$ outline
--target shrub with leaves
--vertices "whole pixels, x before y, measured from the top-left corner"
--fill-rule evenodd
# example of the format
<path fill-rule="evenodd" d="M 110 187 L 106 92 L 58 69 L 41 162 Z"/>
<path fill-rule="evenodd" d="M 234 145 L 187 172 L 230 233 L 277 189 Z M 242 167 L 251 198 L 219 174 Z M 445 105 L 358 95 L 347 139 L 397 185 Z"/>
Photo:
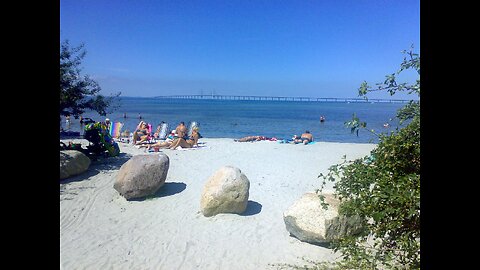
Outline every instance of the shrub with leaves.
<path fill-rule="evenodd" d="M 327 181 L 333 181 L 335 192 L 341 201 L 339 209 L 340 213 L 348 216 L 359 215 L 365 224 L 365 229 L 363 233 L 353 236 L 347 236 L 331 243 L 335 250 L 342 253 L 342 259 L 335 263 L 336 268 L 343 269 L 420 269 L 420 100 L 413 100 L 396 113 L 401 122 L 409 119 L 409 124 L 395 132 L 379 134 L 379 142 L 376 148 L 371 151 L 370 155 L 359 159 L 347 161 L 346 156 L 342 163 L 331 166 L 326 174 L 319 174 L 323 181 L 319 192 L 321 192 Z M 390 74 L 382 84 L 377 85 L 377 90 L 385 90 L 393 95 L 398 91 L 407 91 L 420 95 L 420 82 L 419 78 L 413 86 L 405 83 L 397 84 L 395 74 Z M 420 55 L 413 53 L 413 47 L 409 52 L 403 51 L 406 55 L 397 74 L 406 69 L 413 68 L 420 74 Z M 351 128 L 352 133 L 360 128 L 365 128 L 366 124 L 361 124 L 360 120 L 354 116 L 353 120 L 345 123 Z M 370 91 L 374 91 L 364 82 L 359 90 L 360 96 L 365 95 Z"/>

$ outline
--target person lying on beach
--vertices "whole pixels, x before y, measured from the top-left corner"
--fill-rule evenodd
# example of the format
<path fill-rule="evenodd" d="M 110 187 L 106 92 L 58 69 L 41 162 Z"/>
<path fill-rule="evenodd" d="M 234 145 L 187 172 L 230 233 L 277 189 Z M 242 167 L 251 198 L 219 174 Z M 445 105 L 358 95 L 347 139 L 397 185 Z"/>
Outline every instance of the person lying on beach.
<path fill-rule="evenodd" d="M 294 135 L 293 141 L 295 144 L 299 143 L 303 143 L 305 145 L 313 141 L 313 135 L 309 132 L 311 131 L 306 130 L 300 137 L 299 139 L 297 135 Z"/>
<path fill-rule="evenodd" d="M 264 140 L 268 140 L 270 139 L 264 136 L 248 136 L 238 139 L 233 140 L 236 142 L 251 142 Z"/>
<path fill-rule="evenodd" d="M 147 126 L 147 123 L 143 121 L 140 121 L 139 125 L 138 125 L 136 130 L 133 135 L 133 144 L 136 145 L 140 144 L 148 139 L 149 135 L 148 133 L 149 133 Z"/>
<path fill-rule="evenodd" d="M 283 143 L 297 144 L 302 142 L 301 137 L 297 135 L 293 135 L 291 139 L 285 140 L 283 140 Z"/>
<path fill-rule="evenodd" d="M 180 137 L 174 140 L 169 147 L 169 149 L 175 150 L 179 146 L 183 148 L 190 148 L 194 147 L 198 145 L 198 140 L 200 137 L 200 135 L 198 131 L 199 129 L 200 128 L 196 127 L 192 129 L 192 134 L 189 139 L 185 140 L 184 138 Z"/>
<path fill-rule="evenodd" d="M 171 140 L 167 140 L 162 142 L 157 142 L 153 144 L 148 144 L 144 146 L 140 146 L 142 149 L 142 147 L 146 147 L 148 151 L 151 148 L 167 148 L 172 145 L 172 143 L 175 141 Z"/>

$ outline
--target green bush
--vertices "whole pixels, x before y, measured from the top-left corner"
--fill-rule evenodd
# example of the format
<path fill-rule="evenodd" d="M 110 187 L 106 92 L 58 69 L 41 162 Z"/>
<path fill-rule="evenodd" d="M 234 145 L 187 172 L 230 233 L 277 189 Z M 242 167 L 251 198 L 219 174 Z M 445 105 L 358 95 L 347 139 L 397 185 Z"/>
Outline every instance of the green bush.
<path fill-rule="evenodd" d="M 379 142 L 376 148 L 368 156 L 351 161 L 345 159 L 342 163 L 331 166 L 326 175 L 320 174 L 323 182 L 319 191 L 321 192 L 327 181 L 333 181 L 335 192 L 341 201 L 339 209 L 340 214 L 348 216 L 359 215 L 366 226 L 363 233 L 353 236 L 347 236 L 331 243 L 334 249 L 342 254 L 341 260 L 331 264 L 319 263 L 315 267 L 343 269 L 420 269 L 420 100 L 413 100 L 396 113 L 401 122 L 408 120 L 408 124 L 403 128 L 388 134 L 379 134 Z M 402 84 L 397 84 L 393 73 L 374 90 L 386 90 L 393 95 L 397 91 L 407 91 L 420 95 L 420 79 L 414 85 Z M 404 59 L 400 69 L 397 74 L 406 69 L 415 68 L 419 75 L 420 69 L 420 57 L 411 50 Z M 354 114 L 354 120 L 345 123 L 353 132 L 366 126 Z M 364 82 L 359 90 L 360 95 L 365 95 L 370 91 L 374 91 Z"/>

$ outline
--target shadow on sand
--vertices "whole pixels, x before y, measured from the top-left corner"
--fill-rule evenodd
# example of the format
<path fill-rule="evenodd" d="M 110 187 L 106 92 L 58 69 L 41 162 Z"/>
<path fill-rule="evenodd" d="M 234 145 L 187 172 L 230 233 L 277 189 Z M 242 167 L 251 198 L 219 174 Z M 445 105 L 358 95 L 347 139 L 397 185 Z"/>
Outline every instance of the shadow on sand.
<path fill-rule="evenodd" d="M 187 184 L 180 182 L 166 182 L 158 191 L 151 195 L 141 198 L 133 198 L 128 200 L 131 201 L 142 201 L 157 198 L 171 196 L 179 193 L 186 189 Z"/>
<path fill-rule="evenodd" d="M 162 197 L 171 196 L 179 193 L 186 189 L 186 184 L 182 182 L 166 182 L 154 195 L 154 197 Z"/>
<path fill-rule="evenodd" d="M 301 239 L 294 235 L 290 233 L 289 236 L 297 239 L 302 242 L 309 243 L 309 244 L 325 248 L 332 249 L 333 249 L 331 242 L 319 243 L 320 242 L 306 241 Z"/>
<path fill-rule="evenodd" d="M 257 214 L 261 212 L 262 206 L 260 203 L 253 201 L 249 200 L 247 204 L 247 207 L 245 211 L 241 214 L 239 215 L 244 216 L 251 216 Z"/>
<path fill-rule="evenodd" d="M 88 170 L 78 175 L 72 176 L 66 179 L 60 180 L 60 184 L 66 184 L 71 182 L 75 182 L 84 180 L 96 175 L 102 171 L 117 170 L 126 162 L 133 156 L 125 153 L 121 153 L 117 156 L 113 157 L 100 157 L 95 160 L 92 160 Z"/>

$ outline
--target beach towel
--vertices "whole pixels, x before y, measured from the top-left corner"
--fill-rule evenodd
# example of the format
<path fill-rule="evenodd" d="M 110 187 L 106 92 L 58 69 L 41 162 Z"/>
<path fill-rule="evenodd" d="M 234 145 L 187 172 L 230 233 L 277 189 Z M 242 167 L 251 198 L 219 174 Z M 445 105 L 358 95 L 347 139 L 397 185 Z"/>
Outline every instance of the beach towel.
<path fill-rule="evenodd" d="M 276 141 L 279 143 L 285 143 L 292 144 L 293 142 L 293 140 L 291 139 L 285 140 L 287 139 L 281 139 Z M 311 145 L 316 143 L 316 141 L 311 141 L 313 142 L 310 142 L 306 145 Z M 297 144 L 304 144 L 302 143 L 294 143 Z"/>
<path fill-rule="evenodd" d="M 121 130 L 123 126 L 123 123 L 119 122 L 114 122 L 110 124 L 109 133 L 112 138 L 116 138 L 116 139 L 120 138 L 121 134 Z"/>
<path fill-rule="evenodd" d="M 152 126 L 149 122 L 147 125 L 148 135 L 151 136 L 152 134 Z"/>
<path fill-rule="evenodd" d="M 175 151 L 179 150 L 183 151 L 196 150 L 200 149 L 207 148 L 206 143 L 202 142 L 203 143 L 198 143 L 197 146 L 196 146 L 189 148 L 183 148 L 180 146 L 177 147 L 176 150 L 172 150 Z M 155 152 L 153 148 L 151 148 L 147 150 L 144 151 L 150 153 L 155 153 L 162 152 L 163 149 L 161 149 L 157 152 Z"/>
<path fill-rule="evenodd" d="M 197 144 L 199 145 L 189 148 L 182 148 L 181 146 L 177 147 L 175 151 L 178 150 L 187 151 L 192 150 L 196 150 L 206 148 L 208 147 L 204 144 Z"/>
<path fill-rule="evenodd" d="M 191 150 L 196 150 L 200 149 L 207 148 L 207 146 L 205 142 L 198 142 L 197 145 L 190 148 L 186 148 L 180 147 L 182 146 L 177 147 L 175 151 L 178 150 L 188 151 Z"/>

